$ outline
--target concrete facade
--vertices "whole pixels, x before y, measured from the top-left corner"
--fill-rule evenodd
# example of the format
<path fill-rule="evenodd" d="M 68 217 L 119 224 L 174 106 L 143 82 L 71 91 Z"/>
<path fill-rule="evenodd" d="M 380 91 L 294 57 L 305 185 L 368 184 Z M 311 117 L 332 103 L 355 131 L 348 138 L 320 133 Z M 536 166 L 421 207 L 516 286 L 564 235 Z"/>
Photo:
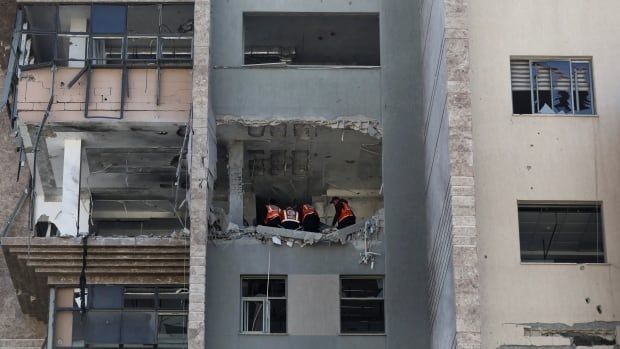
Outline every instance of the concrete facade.
<path fill-rule="evenodd" d="M 94 72 L 88 108 L 93 115 L 115 117 L 124 101 L 124 120 L 85 120 L 84 116 L 86 89 L 81 78 L 71 90 L 66 85 L 79 69 L 42 67 L 21 72 L 18 83 L 16 128 L 11 130 L 7 114 L 0 121 L 0 163 L 4 163 L 0 185 L 0 224 L 8 220 L 35 167 L 34 229 L 28 225 L 27 203 L 3 242 L 0 270 L 0 348 L 40 347 L 46 335 L 45 308 L 49 287 L 78 287 L 82 262 L 88 261 L 87 284 L 180 285 L 188 290 L 187 345 L 188 349 L 289 348 L 575 349 L 584 347 L 611 348 L 618 346 L 620 273 L 618 248 L 620 155 L 616 101 L 617 13 L 620 7 L 614 0 L 602 0 L 595 5 L 583 0 L 494 0 L 267 0 L 194 0 L 193 67 L 164 69 L 130 68 L 127 96 L 121 98 L 121 70 L 111 67 Z M 244 14 L 257 12 L 285 14 L 379 14 L 380 66 L 297 65 L 278 63 L 272 66 L 244 64 Z M 597 264 L 521 263 L 517 204 L 521 202 L 602 202 L 606 262 Z M 592 59 L 596 116 L 512 115 L 510 58 L 514 57 L 576 57 Z M 315 205 L 322 222 L 328 225 L 335 214 L 328 202 L 331 196 L 348 197 L 359 221 L 376 224 L 368 242 L 360 225 L 350 237 L 324 238 L 302 232 L 266 234 L 258 228 L 263 203 L 274 197 L 292 206 L 308 200 Z M 271 275 L 286 278 L 286 333 L 242 333 L 241 277 Z M 341 277 L 384 277 L 385 333 L 348 334 L 341 331 Z M 97 235 L 100 222 L 120 225 L 107 236 L 92 237 L 91 257 L 82 256 L 82 238 L 51 238 L 49 226 L 32 241 L 38 223 L 54 222 L 48 213 L 61 214 L 62 195 L 69 196 L 79 230 Z M 0 45 L 7 51 L 15 4 L 0 1 L 8 10 L 0 19 Z M 34 146 L 50 95 L 54 94 L 50 117 L 38 148 Z M 65 189 L 62 170 L 67 164 L 84 170 L 64 182 L 81 186 L 79 191 Z M 20 182 L 14 183 L 20 157 L 14 150 L 22 137 L 26 154 Z M 78 138 L 81 163 L 65 155 L 64 144 Z M 306 39 L 321 41 L 337 33 L 326 28 L 326 34 Z"/>
<path fill-rule="evenodd" d="M 618 119 L 617 76 L 618 41 L 614 34 L 619 26 L 613 15 L 620 7 L 615 1 L 598 2 L 595 6 L 585 1 L 469 1 L 470 56 L 471 60 L 471 95 L 473 116 L 476 186 L 477 221 L 480 254 L 481 334 L 483 348 L 571 347 L 571 336 L 528 334 L 523 330 L 531 323 L 552 324 L 551 329 L 565 324 L 568 328 L 603 329 L 607 326 L 617 327 L 619 278 L 618 271 L 618 229 L 619 195 L 617 180 L 620 176 L 618 162 L 620 147 L 617 136 L 620 126 Z M 520 262 L 517 205 L 520 200 L 553 200 L 562 202 L 589 201 L 602 201 L 605 245 L 607 264 L 536 264 Z M 531 57 L 591 57 L 594 79 L 596 115 L 583 117 L 511 115 L 510 58 L 514 56 Z M 587 334 L 587 330 L 577 330 L 575 336 Z"/>

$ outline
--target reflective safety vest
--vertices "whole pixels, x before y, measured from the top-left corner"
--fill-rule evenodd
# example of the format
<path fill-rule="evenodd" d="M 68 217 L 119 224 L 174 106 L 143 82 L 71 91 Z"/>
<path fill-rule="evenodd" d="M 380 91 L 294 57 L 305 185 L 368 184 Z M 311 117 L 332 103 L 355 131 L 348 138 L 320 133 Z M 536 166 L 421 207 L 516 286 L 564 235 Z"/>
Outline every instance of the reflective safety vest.
<path fill-rule="evenodd" d="M 264 222 L 265 224 L 272 220 L 272 219 L 277 218 L 279 217 L 282 210 L 277 206 L 275 205 L 266 205 L 267 209 L 267 211 Z"/>
<path fill-rule="evenodd" d="M 346 201 L 341 200 L 340 203 L 343 205 L 338 217 L 338 221 L 339 223 L 343 220 L 348 217 L 353 217 L 354 215 L 353 211 L 352 210 Z"/>
<path fill-rule="evenodd" d="M 311 205 L 307 204 L 303 204 L 302 207 L 301 218 L 302 222 L 307 216 L 312 215 L 318 215 L 316 211 Z"/>
<path fill-rule="evenodd" d="M 286 222 L 294 222 L 299 223 L 299 213 L 294 209 L 290 207 L 287 207 L 286 210 L 281 211 L 281 220 L 283 223 Z"/>

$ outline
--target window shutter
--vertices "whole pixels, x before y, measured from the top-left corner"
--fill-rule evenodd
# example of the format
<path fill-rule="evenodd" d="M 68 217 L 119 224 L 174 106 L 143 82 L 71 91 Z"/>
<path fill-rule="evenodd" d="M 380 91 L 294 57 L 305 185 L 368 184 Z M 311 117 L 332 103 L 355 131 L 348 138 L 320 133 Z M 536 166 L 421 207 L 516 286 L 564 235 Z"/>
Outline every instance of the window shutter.
<path fill-rule="evenodd" d="M 589 62 L 580 62 L 578 63 L 573 63 L 573 73 L 575 77 L 577 87 L 576 90 L 579 91 L 590 91 L 590 70 L 591 68 Z"/>
<path fill-rule="evenodd" d="M 511 60 L 511 71 L 512 91 L 531 91 L 531 85 L 529 65 L 529 60 Z"/>

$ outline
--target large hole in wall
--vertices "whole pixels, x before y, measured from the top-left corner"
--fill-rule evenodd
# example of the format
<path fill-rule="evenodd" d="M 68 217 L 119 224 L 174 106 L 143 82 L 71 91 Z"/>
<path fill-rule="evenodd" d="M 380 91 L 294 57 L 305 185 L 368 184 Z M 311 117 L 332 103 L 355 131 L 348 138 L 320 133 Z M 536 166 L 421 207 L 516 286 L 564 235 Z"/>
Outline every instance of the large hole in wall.
<path fill-rule="evenodd" d="M 359 221 L 372 216 L 384 206 L 381 194 L 381 139 L 358 130 L 327 126 L 319 124 L 290 122 L 263 126 L 242 125 L 235 123 L 218 126 L 218 174 L 215 186 L 214 205 L 225 211 L 229 210 L 231 193 L 230 173 L 239 169 L 231 169 L 231 151 L 235 142 L 242 142 L 243 166 L 241 174 L 243 202 L 243 225 L 252 226 L 263 224 L 267 203 L 272 200 L 283 209 L 289 206 L 296 208 L 305 203 L 314 206 L 324 224 L 331 225 L 334 213 L 330 200 L 334 195 L 348 200 Z"/>

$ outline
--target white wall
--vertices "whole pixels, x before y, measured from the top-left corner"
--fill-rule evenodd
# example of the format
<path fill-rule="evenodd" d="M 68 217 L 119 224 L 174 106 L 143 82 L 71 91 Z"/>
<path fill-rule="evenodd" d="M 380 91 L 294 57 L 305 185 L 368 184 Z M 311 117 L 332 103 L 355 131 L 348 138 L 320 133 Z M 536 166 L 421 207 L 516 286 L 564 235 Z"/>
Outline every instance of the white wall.
<path fill-rule="evenodd" d="M 620 313 L 620 214 L 620 97 L 620 67 L 618 59 L 620 55 L 620 23 L 617 19 L 620 3 L 616 0 L 585 1 L 581 0 L 470 0 L 470 18 L 471 72 L 476 174 L 476 192 L 481 284 L 482 348 L 495 348 L 504 344 L 520 345 L 567 344 L 567 339 L 556 337 L 525 337 L 522 327 L 514 324 L 536 322 L 573 324 L 581 322 L 617 320 L 616 313 Z M 572 264 L 525 265 L 520 263 L 517 211 L 517 200 L 599 200 L 603 202 L 603 210 L 607 260 L 610 264 L 581 266 Z M 597 117 L 544 117 L 512 115 L 509 56 L 592 56 Z M 599 303 L 603 309 L 600 315 L 595 308 Z"/>

